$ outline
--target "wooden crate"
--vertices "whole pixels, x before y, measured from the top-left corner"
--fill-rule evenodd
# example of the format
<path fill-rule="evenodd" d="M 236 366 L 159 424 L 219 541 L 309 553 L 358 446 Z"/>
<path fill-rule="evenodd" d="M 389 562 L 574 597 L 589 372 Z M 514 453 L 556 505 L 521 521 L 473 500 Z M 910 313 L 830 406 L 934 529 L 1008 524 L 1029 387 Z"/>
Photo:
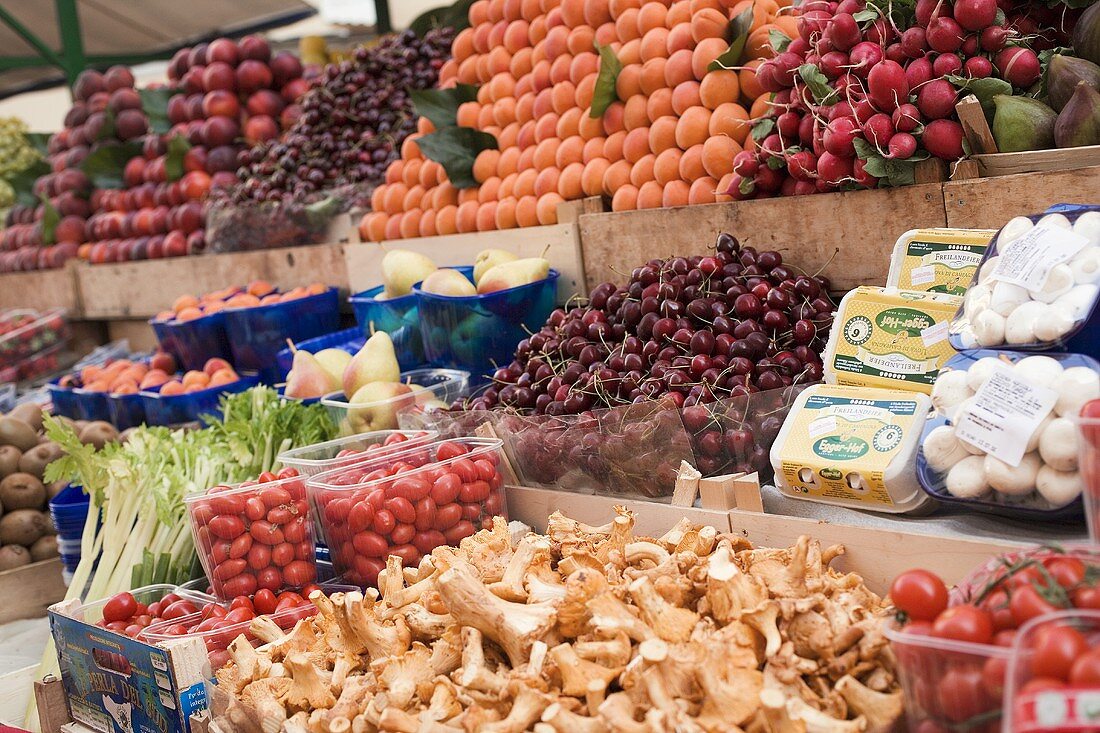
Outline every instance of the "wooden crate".
<path fill-rule="evenodd" d="M 865 284 L 885 284 L 891 250 L 899 234 L 910 228 L 942 227 L 947 224 L 941 184 L 925 184 L 898 188 L 792 197 L 604 214 L 585 214 L 580 217 L 581 238 L 589 288 L 603 281 L 623 282 L 631 269 L 654 257 L 703 253 L 720 232 L 730 232 L 746 245 L 780 251 L 788 262 L 811 273 L 824 269 L 838 292 Z"/>
<path fill-rule="evenodd" d="M 943 186 L 948 226 L 962 228 L 1000 228 L 1014 215 L 1040 213 L 1053 204 L 1060 203 L 1093 204 L 1100 203 L 1100 165 L 1088 168 L 1010 175 L 949 182 Z"/>
<path fill-rule="evenodd" d="M 32 697 L 38 664 L 28 666 L 18 669 L 0 671 L 0 724 L 16 727 L 22 727 L 24 716 Z"/>
<path fill-rule="evenodd" d="M 978 154 L 971 157 L 977 162 L 980 175 L 987 177 L 1011 175 L 1026 173 L 1061 171 L 1100 166 L 1100 145 L 1095 145 L 1061 150 L 1046 150 L 1003 153 Z"/>
<path fill-rule="evenodd" d="M 348 283 L 344 257 L 345 244 L 321 244 L 267 250 L 89 266 L 78 268 L 78 286 L 83 298 L 84 317 L 89 319 L 148 318 L 169 307 L 176 298 L 184 294 L 198 295 L 234 284 L 243 284 L 256 279 L 264 279 L 284 289 L 317 281 L 347 289 Z"/>
<path fill-rule="evenodd" d="M 82 306 L 76 281 L 76 273 L 82 265 L 72 260 L 61 269 L 29 272 L 7 273 L 0 274 L 0 308 L 20 307 L 41 310 L 57 307 L 65 308 L 71 317 L 80 317 L 82 313 Z"/>
<path fill-rule="evenodd" d="M 0 573 L 0 620 L 0 624 L 21 619 L 45 617 L 47 607 L 63 599 L 67 590 L 62 578 L 62 565 L 58 557 Z"/>

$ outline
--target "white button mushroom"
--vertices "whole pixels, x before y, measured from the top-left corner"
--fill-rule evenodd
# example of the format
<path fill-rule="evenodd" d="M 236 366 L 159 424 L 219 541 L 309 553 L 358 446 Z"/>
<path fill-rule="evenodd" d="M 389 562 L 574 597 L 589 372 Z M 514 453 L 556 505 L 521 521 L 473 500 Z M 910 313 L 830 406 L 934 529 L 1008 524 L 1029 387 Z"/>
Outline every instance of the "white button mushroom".
<path fill-rule="evenodd" d="M 1100 376 L 1089 367 L 1078 366 L 1065 369 L 1057 385 L 1059 396 L 1054 408 L 1055 413 L 1060 416 L 1078 416 L 1083 405 L 1093 399 L 1100 398 Z"/>
<path fill-rule="evenodd" d="M 981 266 L 977 278 L 978 284 L 992 286 L 990 280 L 1000 259 L 1000 255 L 991 255 Z"/>
<path fill-rule="evenodd" d="M 1045 303 L 1037 301 L 1028 301 L 1016 308 L 1005 320 L 1005 342 L 1014 345 L 1032 344 L 1035 340 L 1038 324 L 1046 318 L 1052 307 Z"/>
<path fill-rule="evenodd" d="M 1073 328 L 1075 321 L 1065 307 L 1056 304 L 1049 307 L 1044 318 L 1035 324 L 1035 338 L 1042 342 L 1055 342 L 1067 335 Z"/>
<path fill-rule="evenodd" d="M 1027 291 L 1032 299 L 1045 303 L 1051 303 L 1072 290 L 1075 284 L 1075 278 L 1073 270 L 1067 264 L 1059 264 L 1050 269 L 1042 288 Z"/>
<path fill-rule="evenodd" d="M 1034 451 L 1038 448 L 1040 437 L 1050 423 L 1054 419 L 1054 415 L 1048 414 L 1043 419 L 1038 426 L 1029 437 L 1025 448 L 1026 452 Z"/>
<path fill-rule="evenodd" d="M 1074 232 L 1089 239 L 1090 243 L 1093 247 L 1100 246 L 1100 212 L 1086 212 L 1078 217 L 1073 226 Z"/>
<path fill-rule="evenodd" d="M 955 436 L 953 428 L 947 425 L 942 425 L 929 432 L 922 445 L 922 449 L 928 466 L 935 472 L 940 473 L 946 472 L 957 463 L 970 455 L 959 440 Z"/>
<path fill-rule="evenodd" d="M 931 396 L 932 403 L 937 412 L 946 416 L 951 414 L 956 407 L 965 400 L 973 395 L 968 385 L 967 371 L 961 370 L 942 370 L 938 375 L 933 385 Z"/>
<path fill-rule="evenodd" d="M 1100 292 L 1100 287 L 1096 284 L 1082 284 L 1076 286 L 1067 293 L 1056 300 L 1055 305 L 1066 309 L 1075 322 L 1080 322 L 1089 316 Z"/>
<path fill-rule="evenodd" d="M 1042 497 L 1055 508 L 1061 507 L 1070 503 L 1082 493 L 1082 484 L 1079 472 L 1061 472 L 1045 465 L 1039 469 L 1036 480 L 1036 488 Z"/>
<path fill-rule="evenodd" d="M 1039 453 L 1046 464 L 1057 471 L 1068 472 L 1077 470 L 1078 462 L 1078 449 L 1076 427 L 1072 421 L 1063 417 L 1052 419 L 1041 434 L 1038 445 Z"/>
<path fill-rule="evenodd" d="M 1036 453 L 1032 452 L 1024 455 L 1019 466 L 1015 467 L 991 455 L 985 456 L 983 468 L 986 482 L 995 490 L 1007 496 L 1023 496 L 1029 494 L 1035 488 L 1036 478 L 1042 462 Z"/>
<path fill-rule="evenodd" d="M 968 386 L 972 392 L 977 392 L 980 387 L 987 381 L 995 370 L 1002 369 L 1011 369 L 1013 365 L 997 357 L 983 357 L 972 364 L 967 370 L 967 382 Z"/>
<path fill-rule="evenodd" d="M 1082 284 L 1095 283 L 1100 280 L 1100 247 L 1090 246 L 1080 251 L 1069 261 L 1068 265 L 1074 276 L 1075 284 Z"/>
<path fill-rule="evenodd" d="M 990 305 L 993 311 L 1005 318 L 1020 305 L 1031 299 L 1027 290 L 1019 285 L 1002 281 L 998 281 L 993 287 Z"/>
<path fill-rule="evenodd" d="M 970 456 L 955 464 L 949 471 L 945 483 L 946 490 L 952 495 L 960 498 L 969 499 L 981 498 L 989 492 L 990 488 L 985 478 L 984 469 L 984 458 L 979 456 Z"/>
<path fill-rule="evenodd" d="M 1023 358 L 1016 363 L 1013 370 L 1017 376 L 1034 385 L 1052 388 L 1056 387 L 1055 381 L 1061 377 L 1063 369 L 1058 361 L 1048 356 L 1036 355 Z"/>
<path fill-rule="evenodd" d="M 1012 219 L 1004 225 L 997 237 L 997 242 L 996 247 L 999 252 L 1004 253 L 1010 247 L 1011 243 L 1032 229 L 1036 225 L 1028 218 L 1023 216 L 1019 216 Z"/>
<path fill-rule="evenodd" d="M 992 290 L 988 287 L 984 285 L 976 285 L 968 289 L 964 297 L 964 315 L 971 320 L 979 313 L 990 306 Z"/>
<path fill-rule="evenodd" d="M 1042 217 L 1038 223 L 1040 225 L 1045 225 L 1049 227 L 1057 227 L 1065 229 L 1072 229 L 1073 225 L 1065 215 L 1060 213 L 1052 213 Z"/>
<path fill-rule="evenodd" d="M 987 309 L 980 312 L 973 321 L 972 328 L 974 337 L 978 346 L 987 347 L 1000 345 L 1004 343 L 1006 323 L 1006 319 L 991 309 Z"/>

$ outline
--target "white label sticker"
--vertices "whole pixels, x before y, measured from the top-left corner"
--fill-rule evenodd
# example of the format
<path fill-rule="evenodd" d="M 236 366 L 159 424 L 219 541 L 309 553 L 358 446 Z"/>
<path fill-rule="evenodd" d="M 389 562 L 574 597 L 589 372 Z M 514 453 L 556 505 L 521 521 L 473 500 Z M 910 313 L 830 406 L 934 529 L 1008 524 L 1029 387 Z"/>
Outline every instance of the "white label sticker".
<path fill-rule="evenodd" d="M 1028 441 L 1051 411 L 1057 399 L 1057 392 L 1022 379 L 1006 369 L 996 369 L 979 389 L 969 409 L 956 415 L 955 436 L 1014 467 L 1019 465 L 1026 451 Z"/>
<path fill-rule="evenodd" d="M 1017 239 L 1010 242 L 998 251 L 999 257 L 992 274 L 992 279 L 1015 284 L 1030 290 L 1041 290 L 1045 285 L 1051 270 L 1056 266 L 1069 260 L 1090 242 L 1087 238 L 1071 230 L 1047 224 L 1039 224 Z"/>
<path fill-rule="evenodd" d="M 912 285 L 922 285 L 930 283 L 935 280 L 935 270 L 934 266 L 920 266 L 913 268 L 910 272 L 910 281 Z"/>
<path fill-rule="evenodd" d="M 920 334 L 925 348 L 928 348 L 947 339 L 949 333 L 950 321 L 942 321 L 922 330 Z"/>
<path fill-rule="evenodd" d="M 815 439 L 823 435 L 830 433 L 835 432 L 837 428 L 837 421 L 835 416 L 830 415 L 825 417 L 819 418 L 812 421 L 808 426 L 809 435 L 811 439 Z"/>

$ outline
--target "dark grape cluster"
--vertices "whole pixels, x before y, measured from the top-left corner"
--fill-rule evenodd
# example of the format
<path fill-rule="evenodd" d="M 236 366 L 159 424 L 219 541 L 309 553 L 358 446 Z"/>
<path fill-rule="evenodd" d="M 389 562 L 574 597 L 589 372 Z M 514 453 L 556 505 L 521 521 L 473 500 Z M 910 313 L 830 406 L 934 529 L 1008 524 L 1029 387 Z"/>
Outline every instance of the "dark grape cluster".
<path fill-rule="evenodd" d="M 410 31 L 386 37 L 375 47 L 356 49 L 353 59 L 328 66 L 314 88 L 301 99 L 302 115 L 280 140 L 261 144 L 240 154 L 239 183 L 231 193 L 235 201 L 279 201 L 289 197 L 305 200 L 327 190 L 353 184 L 370 187 L 383 181 L 387 165 L 398 157 L 403 140 L 417 129 L 417 119 L 408 91 L 434 88 L 442 65 L 449 57 L 454 30 L 443 28 L 430 31 L 421 39 Z"/>
<path fill-rule="evenodd" d="M 546 325 L 518 345 L 513 363 L 495 372 L 492 385 L 469 403 L 468 409 L 512 408 L 547 415 L 577 414 L 596 408 L 646 402 L 667 395 L 681 408 L 822 379 L 820 351 L 828 336 L 834 312 L 826 278 L 796 273 L 777 252 L 742 247 L 734 237 L 722 233 L 712 254 L 650 261 L 634 270 L 625 288 L 606 282 L 593 289 L 586 305 L 553 311 Z"/>

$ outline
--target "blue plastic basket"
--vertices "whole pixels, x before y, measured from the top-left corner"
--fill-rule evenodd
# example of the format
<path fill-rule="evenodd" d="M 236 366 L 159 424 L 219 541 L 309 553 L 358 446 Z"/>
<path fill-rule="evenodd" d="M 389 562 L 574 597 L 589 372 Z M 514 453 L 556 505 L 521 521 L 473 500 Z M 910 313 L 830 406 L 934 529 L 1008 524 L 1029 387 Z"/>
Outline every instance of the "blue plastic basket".
<path fill-rule="evenodd" d="M 46 387 L 52 401 L 52 410 L 54 414 L 74 419 L 81 419 L 79 412 L 79 398 L 72 387 L 64 387 L 59 384 L 61 377 L 57 377 L 49 382 Z"/>
<path fill-rule="evenodd" d="M 331 288 L 326 292 L 285 302 L 246 308 L 232 308 L 224 310 L 225 330 L 232 353 L 232 362 L 238 369 L 258 372 L 261 380 L 269 385 L 284 381 L 286 374 L 280 370 L 275 357 L 285 347 L 288 339 L 295 342 L 327 334 L 339 327 L 339 297 L 337 288 Z"/>
<path fill-rule="evenodd" d="M 111 394 L 107 395 L 107 403 L 111 422 L 119 431 L 142 425 L 145 421 L 145 414 L 144 403 L 140 393 L 115 395 Z"/>
<path fill-rule="evenodd" d="M 365 339 L 357 328 L 350 328 L 328 334 L 296 343 L 296 348 L 314 354 L 327 348 L 339 348 L 353 355 L 364 345 Z M 276 360 L 280 369 L 283 374 L 288 374 L 292 366 L 293 358 L 293 351 L 288 347 L 283 347 L 276 356 Z"/>
<path fill-rule="evenodd" d="M 142 399 L 147 425 L 171 426 L 197 422 L 205 415 L 220 416 L 219 404 L 222 394 L 242 392 L 258 384 L 260 379 L 255 375 L 241 375 L 240 379 L 236 382 L 186 394 L 163 396 L 159 394 L 159 387 L 139 393 Z"/>
<path fill-rule="evenodd" d="M 84 529 L 90 505 L 90 499 L 79 486 L 69 485 L 49 501 L 49 510 L 52 521 L 58 532 L 59 539 L 80 541 Z"/>
<path fill-rule="evenodd" d="M 375 331 L 384 331 L 389 334 L 393 342 L 399 364 L 402 369 L 410 369 L 424 364 L 424 352 L 421 334 L 416 295 L 411 293 L 401 297 L 384 300 L 376 300 L 377 296 L 382 293 L 384 285 L 352 295 L 349 299 L 362 335 L 367 338 Z"/>
<path fill-rule="evenodd" d="M 159 321 L 154 319 L 150 321 L 159 343 L 163 349 L 174 356 L 184 370 L 202 370 L 207 360 L 217 357 L 231 361 L 232 353 L 225 328 L 226 318 L 225 310 L 188 321 Z"/>
<path fill-rule="evenodd" d="M 108 402 L 107 393 L 92 391 L 79 387 L 72 390 L 74 396 L 76 400 L 76 419 L 91 421 L 102 421 L 111 422 L 111 416 Z"/>

